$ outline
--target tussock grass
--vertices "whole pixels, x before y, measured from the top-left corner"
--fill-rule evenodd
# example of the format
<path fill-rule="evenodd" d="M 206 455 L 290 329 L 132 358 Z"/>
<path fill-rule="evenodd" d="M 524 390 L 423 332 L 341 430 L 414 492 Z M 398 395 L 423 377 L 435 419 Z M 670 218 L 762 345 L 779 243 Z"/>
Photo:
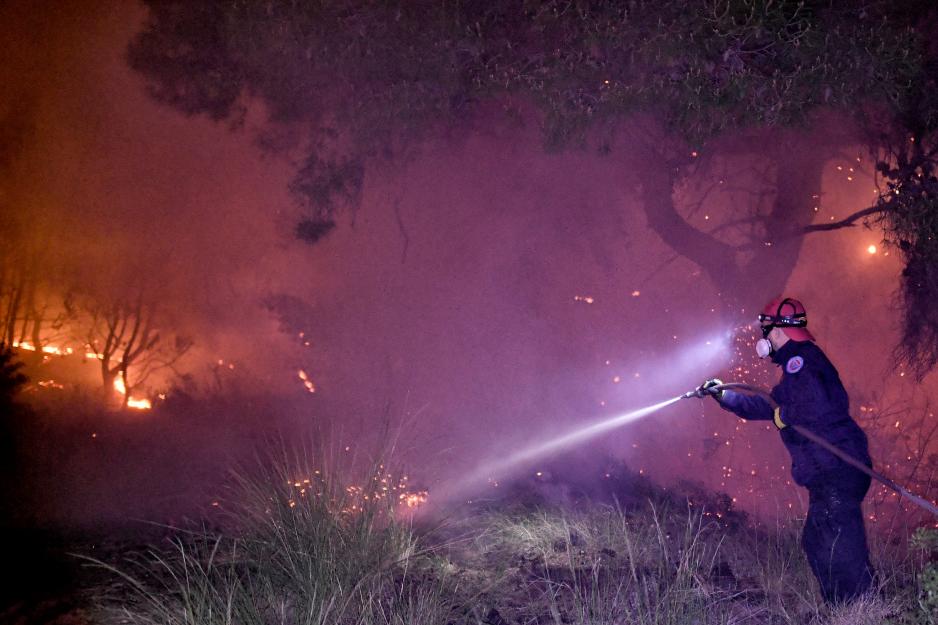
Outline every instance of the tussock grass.
<path fill-rule="evenodd" d="M 177 530 L 169 545 L 130 555 L 121 563 L 96 563 L 118 574 L 127 589 L 120 602 L 109 601 L 102 612 L 113 623 L 188 625 L 299 623 L 311 625 L 346 623 L 414 623 L 443 609 L 443 586 L 431 578 L 420 584 L 414 582 L 430 560 L 418 544 L 414 530 L 395 516 L 395 500 L 384 490 L 389 474 L 380 463 L 361 471 L 348 471 L 358 477 L 344 482 L 329 463 L 315 465 L 298 454 L 258 463 L 251 471 L 234 472 L 228 496 L 220 501 L 214 529 Z"/>
<path fill-rule="evenodd" d="M 352 481 L 296 455 L 260 463 L 260 468 L 236 474 L 216 527 L 176 531 L 168 544 L 126 556 L 120 563 L 99 563 L 121 579 L 120 592 L 101 597 L 101 622 L 140 625 L 368 625 L 570 624 L 577 625 L 807 624 L 832 625 L 887 623 L 894 625 L 935 624 L 935 618 L 924 611 L 922 568 L 933 554 L 892 549 L 893 558 L 877 561 L 880 589 L 851 605 L 832 609 L 821 602 L 801 550 L 796 527 L 759 528 L 708 512 L 708 505 L 663 495 L 629 507 L 595 503 L 572 510 L 546 504 L 518 506 L 515 501 L 452 513 L 443 523 L 412 525 L 392 497 L 371 497 L 389 473 L 381 463 L 355 473 Z"/>

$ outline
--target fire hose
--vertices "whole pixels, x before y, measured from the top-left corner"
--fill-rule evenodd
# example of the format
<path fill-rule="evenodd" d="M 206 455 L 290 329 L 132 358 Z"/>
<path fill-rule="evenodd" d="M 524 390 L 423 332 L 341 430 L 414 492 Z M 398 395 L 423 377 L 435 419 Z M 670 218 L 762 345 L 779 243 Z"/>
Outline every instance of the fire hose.
<path fill-rule="evenodd" d="M 785 427 L 791 427 L 798 433 L 831 453 L 849 465 L 861 471 L 889 488 L 916 505 L 938 516 L 938 506 L 912 493 L 889 478 L 874 470 L 808 429 L 799 425 L 789 424 Z M 715 394 L 723 390 L 737 390 L 760 396 L 765 399 L 773 409 L 779 408 L 778 404 L 768 391 L 748 384 L 734 382 L 719 384 L 705 388 L 700 387 L 683 395 L 683 398 L 702 397 Z"/>

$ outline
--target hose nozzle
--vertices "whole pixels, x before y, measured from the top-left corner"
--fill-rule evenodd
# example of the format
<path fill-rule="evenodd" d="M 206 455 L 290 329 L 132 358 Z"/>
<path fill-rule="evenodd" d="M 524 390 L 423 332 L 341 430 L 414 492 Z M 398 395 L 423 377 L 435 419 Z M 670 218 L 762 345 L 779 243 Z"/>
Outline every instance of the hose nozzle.
<path fill-rule="evenodd" d="M 682 399 L 699 398 L 703 398 L 707 396 L 711 396 L 718 397 L 722 394 L 722 390 L 727 386 L 721 380 L 714 378 L 715 379 L 708 380 L 693 390 L 688 392 L 681 396 Z"/>
<path fill-rule="evenodd" d="M 689 391 L 681 396 L 681 399 L 702 398 L 703 396 L 703 392 L 702 387 L 697 387 L 699 388 Z"/>

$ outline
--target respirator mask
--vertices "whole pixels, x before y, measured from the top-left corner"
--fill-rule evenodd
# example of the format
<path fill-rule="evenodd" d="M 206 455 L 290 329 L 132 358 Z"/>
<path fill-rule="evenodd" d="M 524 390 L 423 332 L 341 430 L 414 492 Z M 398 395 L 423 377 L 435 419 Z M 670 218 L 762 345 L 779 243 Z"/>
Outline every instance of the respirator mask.
<path fill-rule="evenodd" d="M 761 314 L 758 317 L 761 327 L 763 338 L 758 340 L 755 347 L 758 357 L 762 359 L 769 357 L 774 353 L 774 348 L 768 337 L 774 327 L 783 327 L 803 328 L 807 326 L 807 318 L 804 312 L 787 315 L 782 315 L 782 310 L 787 303 L 795 311 L 795 305 L 791 299 L 786 298 L 779 305 L 775 315 Z"/>
<path fill-rule="evenodd" d="M 758 357 L 762 359 L 769 357 L 773 353 L 774 349 L 771 342 L 768 338 L 769 334 L 774 327 L 773 325 L 765 325 L 761 328 L 762 330 L 763 338 L 757 341 L 755 347 Z"/>

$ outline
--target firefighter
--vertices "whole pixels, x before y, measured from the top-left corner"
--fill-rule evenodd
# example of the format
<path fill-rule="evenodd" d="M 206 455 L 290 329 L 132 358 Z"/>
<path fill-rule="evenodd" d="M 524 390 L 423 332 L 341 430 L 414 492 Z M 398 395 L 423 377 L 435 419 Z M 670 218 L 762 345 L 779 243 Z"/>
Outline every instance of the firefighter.
<path fill-rule="evenodd" d="M 801 542 L 812 571 L 817 579 L 824 599 L 830 604 L 848 602 L 869 590 L 873 580 L 861 504 L 870 486 L 870 477 L 839 459 L 833 454 L 799 434 L 790 425 L 796 425 L 811 431 L 866 465 L 872 467 L 866 435 L 849 414 L 849 399 L 836 370 L 807 329 L 807 314 L 801 302 L 790 298 L 775 298 L 759 316 L 763 337 L 755 347 L 760 358 L 769 358 L 782 369 L 781 381 L 772 389 L 771 396 L 779 406 L 775 410 L 765 398 L 725 390 L 710 392 L 723 408 L 746 420 L 773 421 L 791 457 L 791 472 L 795 482 L 809 491 L 809 505 Z M 716 379 L 704 382 L 703 390 L 722 383 Z"/>

